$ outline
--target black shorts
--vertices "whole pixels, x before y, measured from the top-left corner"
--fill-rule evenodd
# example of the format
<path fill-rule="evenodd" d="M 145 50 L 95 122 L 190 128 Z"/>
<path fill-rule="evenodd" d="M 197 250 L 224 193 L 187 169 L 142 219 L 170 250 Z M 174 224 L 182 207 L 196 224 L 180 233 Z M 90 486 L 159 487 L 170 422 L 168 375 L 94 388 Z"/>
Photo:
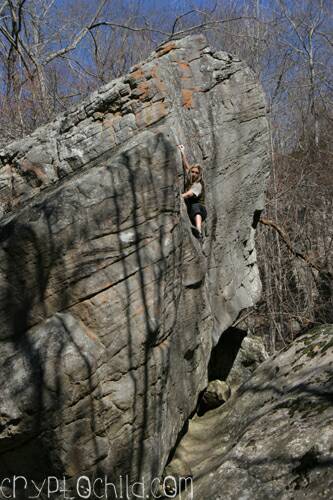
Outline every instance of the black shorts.
<path fill-rule="evenodd" d="M 187 206 L 188 214 L 193 223 L 195 219 L 195 215 L 199 214 L 200 215 L 201 215 L 203 221 L 205 220 L 207 216 L 207 212 L 205 207 L 199 203 L 186 200 L 187 202 Z"/>

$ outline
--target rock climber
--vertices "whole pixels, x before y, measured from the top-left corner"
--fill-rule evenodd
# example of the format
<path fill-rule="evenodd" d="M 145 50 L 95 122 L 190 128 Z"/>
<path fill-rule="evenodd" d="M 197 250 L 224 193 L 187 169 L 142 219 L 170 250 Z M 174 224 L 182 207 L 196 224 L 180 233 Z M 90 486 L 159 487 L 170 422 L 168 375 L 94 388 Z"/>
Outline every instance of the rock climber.
<path fill-rule="evenodd" d="M 185 201 L 187 206 L 187 210 L 192 224 L 192 228 L 195 235 L 201 243 L 203 242 L 202 223 L 207 218 L 207 212 L 205 206 L 205 191 L 202 176 L 202 167 L 198 164 L 190 165 L 186 157 L 184 145 L 180 144 L 178 146 L 181 153 L 184 171 L 185 173 L 185 191 L 181 196 Z"/>

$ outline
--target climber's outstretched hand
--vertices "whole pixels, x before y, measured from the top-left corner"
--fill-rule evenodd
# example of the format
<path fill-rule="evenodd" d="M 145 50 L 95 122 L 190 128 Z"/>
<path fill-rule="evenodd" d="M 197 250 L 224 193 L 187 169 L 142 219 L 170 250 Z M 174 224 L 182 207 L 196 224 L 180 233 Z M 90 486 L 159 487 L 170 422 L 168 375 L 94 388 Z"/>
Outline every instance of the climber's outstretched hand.
<path fill-rule="evenodd" d="M 178 144 L 177 146 L 181 153 L 182 161 L 185 172 L 187 173 L 190 169 L 191 168 L 189 163 L 186 157 L 185 152 L 185 148 L 183 144 Z"/>

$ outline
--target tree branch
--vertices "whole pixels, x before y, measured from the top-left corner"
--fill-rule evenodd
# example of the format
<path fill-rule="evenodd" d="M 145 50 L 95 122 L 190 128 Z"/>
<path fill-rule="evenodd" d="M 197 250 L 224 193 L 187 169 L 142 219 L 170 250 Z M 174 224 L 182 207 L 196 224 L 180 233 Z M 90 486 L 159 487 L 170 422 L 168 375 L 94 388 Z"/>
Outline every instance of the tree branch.
<path fill-rule="evenodd" d="M 274 221 L 273 220 L 261 217 L 259 221 L 262 224 L 271 227 L 276 230 L 279 235 L 286 245 L 288 249 L 291 253 L 297 257 L 301 258 L 303 260 L 309 265 L 315 269 L 319 272 L 321 272 L 322 271 L 319 266 L 312 261 L 309 257 L 294 249 L 291 244 L 290 240 L 286 232 Z"/>
<path fill-rule="evenodd" d="M 171 36 L 175 35 L 174 34 L 175 28 L 179 20 L 183 18 L 192 13 L 196 12 L 196 10 L 194 9 L 187 12 L 176 17 L 175 22 L 174 20 L 173 26 L 171 32 Z"/>
<path fill-rule="evenodd" d="M 89 31 L 95 24 L 98 17 L 106 4 L 110 0 L 102 0 L 97 10 L 94 15 L 89 24 L 85 27 L 77 34 L 72 42 L 66 47 L 62 49 L 56 51 L 50 54 L 46 58 L 41 64 L 44 66 L 56 58 L 65 54 L 75 49 L 77 46 Z"/>
<path fill-rule="evenodd" d="M 170 33 L 160 30 L 148 27 L 143 27 L 135 28 L 130 26 L 112 22 L 106 21 L 101 21 L 99 22 L 94 24 L 89 27 L 90 30 L 102 26 L 107 26 L 125 29 L 130 31 L 137 32 L 152 32 L 162 34 L 170 37 Z"/>
<path fill-rule="evenodd" d="M 0 15 L 1 15 L 4 9 L 8 4 L 8 2 L 9 1 L 5 0 L 0 7 Z"/>

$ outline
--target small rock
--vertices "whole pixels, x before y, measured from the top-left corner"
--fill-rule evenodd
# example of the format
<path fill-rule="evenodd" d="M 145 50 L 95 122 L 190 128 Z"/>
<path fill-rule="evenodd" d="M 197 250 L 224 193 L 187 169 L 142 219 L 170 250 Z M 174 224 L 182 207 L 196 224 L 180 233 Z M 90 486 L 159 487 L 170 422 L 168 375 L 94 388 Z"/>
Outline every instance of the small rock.
<path fill-rule="evenodd" d="M 231 390 L 229 386 L 225 381 L 219 380 L 212 380 L 208 385 L 201 399 L 199 409 L 201 410 L 197 413 L 201 414 L 211 409 L 219 407 L 229 399 L 231 394 Z"/>

